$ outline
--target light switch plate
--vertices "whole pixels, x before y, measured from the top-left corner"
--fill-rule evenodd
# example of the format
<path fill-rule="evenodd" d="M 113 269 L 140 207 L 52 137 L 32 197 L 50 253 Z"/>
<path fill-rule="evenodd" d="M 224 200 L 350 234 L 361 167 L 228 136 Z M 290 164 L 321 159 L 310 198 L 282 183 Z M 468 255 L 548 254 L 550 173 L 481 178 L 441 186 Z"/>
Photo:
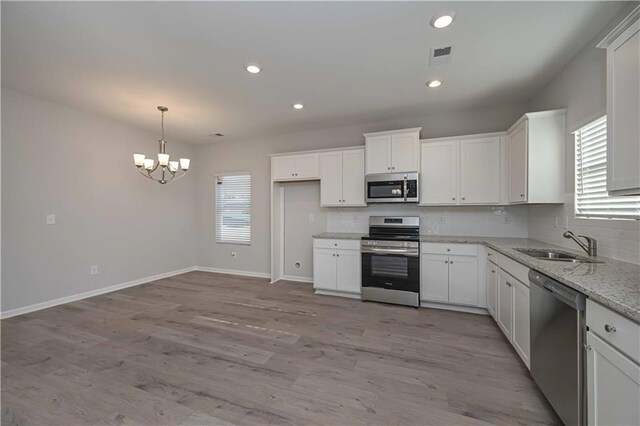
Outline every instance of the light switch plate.
<path fill-rule="evenodd" d="M 48 225 L 52 225 L 56 223 L 56 221 L 55 214 L 47 214 L 46 217 L 46 224 Z"/>

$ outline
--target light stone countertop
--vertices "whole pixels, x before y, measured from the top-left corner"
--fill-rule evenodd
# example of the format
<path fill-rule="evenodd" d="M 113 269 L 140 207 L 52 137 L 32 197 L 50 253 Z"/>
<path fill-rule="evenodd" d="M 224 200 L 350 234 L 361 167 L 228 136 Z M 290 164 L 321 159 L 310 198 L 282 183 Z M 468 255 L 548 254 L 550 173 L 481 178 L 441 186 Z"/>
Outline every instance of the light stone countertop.
<path fill-rule="evenodd" d="M 324 233 L 316 234 L 311 237 L 318 239 L 335 239 L 356 240 L 360 240 L 364 236 L 368 234 L 362 233 L 356 233 L 334 232 L 326 232 Z"/>
<path fill-rule="evenodd" d="M 591 258 L 603 263 L 580 263 L 560 262 L 538 259 L 516 251 L 515 248 L 536 248 L 555 249 L 560 251 L 577 255 L 584 258 L 588 257 L 582 250 L 574 250 L 535 240 L 523 238 L 475 237 L 431 235 L 420 235 L 420 242 L 445 243 L 482 244 L 526 266 L 552 278 L 584 294 L 593 300 L 635 321 L 640 323 L 640 265 L 620 261 L 604 257 Z M 314 235 L 313 238 L 339 239 L 356 240 L 367 234 L 332 232 Z"/>

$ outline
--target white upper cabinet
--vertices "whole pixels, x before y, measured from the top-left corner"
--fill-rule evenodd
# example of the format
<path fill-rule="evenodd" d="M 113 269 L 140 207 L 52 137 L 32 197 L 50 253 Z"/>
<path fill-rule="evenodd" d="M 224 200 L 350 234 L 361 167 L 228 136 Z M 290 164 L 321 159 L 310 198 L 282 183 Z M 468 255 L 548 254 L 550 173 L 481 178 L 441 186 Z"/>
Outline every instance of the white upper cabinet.
<path fill-rule="evenodd" d="M 420 205 L 456 205 L 467 204 L 486 205 L 501 203 L 501 184 L 504 174 L 503 160 L 501 162 L 501 149 L 504 145 L 505 134 L 487 134 L 425 140 L 421 141 L 420 186 L 421 190 Z"/>
<path fill-rule="evenodd" d="M 358 149 L 327 152 L 323 152 L 320 156 L 321 170 L 320 174 L 321 178 L 321 206 L 328 207 L 365 206 L 364 163 L 365 159 L 364 149 L 360 148 Z"/>
<path fill-rule="evenodd" d="M 455 140 L 450 141 L 427 143 L 422 144 L 421 149 L 421 173 L 420 177 L 421 181 L 420 186 L 421 190 L 420 199 L 420 204 L 446 204 L 444 205 L 456 204 L 458 199 L 458 152 L 459 142 Z"/>
<path fill-rule="evenodd" d="M 272 180 L 277 181 L 308 180 L 319 179 L 319 153 L 310 153 L 306 154 L 276 156 L 272 157 Z"/>
<path fill-rule="evenodd" d="M 414 128 L 393 131 L 370 133 L 364 134 L 365 138 L 366 156 L 366 174 L 401 172 L 414 172 L 418 170 L 419 156 L 419 133 L 422 128 Z"/>
<path fill-rule="evenodd" d="M 465 204 L 496 204 L 500 202 L 500 137 L 495 137 L 465 140 L 460 141 L 460 203 Z"/>
<path fill-rule="evenodd" d="M 638 7 L 598 45 L 607 49 L 607 190 L 614 195 L 630 195 L 640 194 L 640 127 L 638 123 L 640 114 L 640 7 Z"/>
<path fill-rule="evenodd" d="M 534 204 L 555 203 L 564 203 L 565 193 L 565 149 L 566 131 L 565 120 L 566 110 L 542 111 L 541 112 L 527 113 L 510 128 L 507 133 L 507 195 L 509 203 L 530 203 Z"/>

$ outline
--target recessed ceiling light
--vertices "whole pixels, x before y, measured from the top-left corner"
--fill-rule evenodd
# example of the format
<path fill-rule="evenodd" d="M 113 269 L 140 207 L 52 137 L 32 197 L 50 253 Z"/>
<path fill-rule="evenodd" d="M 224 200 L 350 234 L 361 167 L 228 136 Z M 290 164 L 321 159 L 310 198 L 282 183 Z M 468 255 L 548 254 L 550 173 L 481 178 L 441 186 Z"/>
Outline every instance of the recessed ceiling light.
<path fill-rule="evenodd" d="M 261 70 L 261 69 L 258 65 L 254 64 L 251 64 L 247 65 L 246 69 L 249 73 L 256 74 L 260 72 Z"/>
<path fill-rule="evenodd" d="M 440 80 L 431 80 L 426 83 L 428 87 L 433 88 L 439 87 L 442 83 Z"/>
<path fill-rule="evenodd" d="M 297 103 L 292 105 L 294 109 L 299 110 L 303 109 L 304 107 L 304 105 L 300 103 Z"/>
<path fill-rule="evenodd" d="M 448 27 L 453 21 L 454 19 L 454 14 L 452 13 L 447 13 L 437 16 L 433 17 L 431 21 L 431 25 L 435 28 L 440 29 Z"/>

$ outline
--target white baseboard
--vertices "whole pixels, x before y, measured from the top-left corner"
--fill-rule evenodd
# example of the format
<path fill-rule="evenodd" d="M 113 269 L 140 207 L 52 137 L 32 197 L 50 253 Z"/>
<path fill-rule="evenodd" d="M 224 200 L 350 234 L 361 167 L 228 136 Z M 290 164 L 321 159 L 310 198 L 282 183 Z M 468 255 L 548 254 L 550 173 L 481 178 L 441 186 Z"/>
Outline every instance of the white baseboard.
<path fill-rule="evenodd" d="M 272 278 L 270 273 L 237 270 L 218 268 L 198 266 L 193 269 L 195 270 L 205 272 L 219 273 L 224 274 L 236 275 L 252 277 L 265 278 Z"/>
<path fill-rule="evenodd" d="M 348 298 L 357 299 L 361 299 L 361 295 L 358 293 L 352 293 L 344 292 L 329 290 L 316 289 L 315 294 L 328 296 L 332 296 Z"/>
<path fill-rule="evenodd" d="M 92 297 L 143 284 L 165 278 L 167 278 L 196 270 L 196 267 L 190 267 L 142 278 L 98 289 L 76 294 L 55 299 L 5 311 L 0 314 L 0 319 L 4 319 L 44 309 L 51 307 L 76 301 Z"/>
<path fill-rule="evenodd" d="M 466 306 L 448 304 L 422 301 L 420 303 L 420 307 L 454 311 L 484 315 L 489 315 L 489 312 L 485 308 Z"/>
<path fill-rule="evenodd" d="M 313 283 L 313 278 L 311 277 L 294 276 L 290 275 L 286 275 L 281 278 L 282 280 L 298 282 L 305 283 Z"/>

